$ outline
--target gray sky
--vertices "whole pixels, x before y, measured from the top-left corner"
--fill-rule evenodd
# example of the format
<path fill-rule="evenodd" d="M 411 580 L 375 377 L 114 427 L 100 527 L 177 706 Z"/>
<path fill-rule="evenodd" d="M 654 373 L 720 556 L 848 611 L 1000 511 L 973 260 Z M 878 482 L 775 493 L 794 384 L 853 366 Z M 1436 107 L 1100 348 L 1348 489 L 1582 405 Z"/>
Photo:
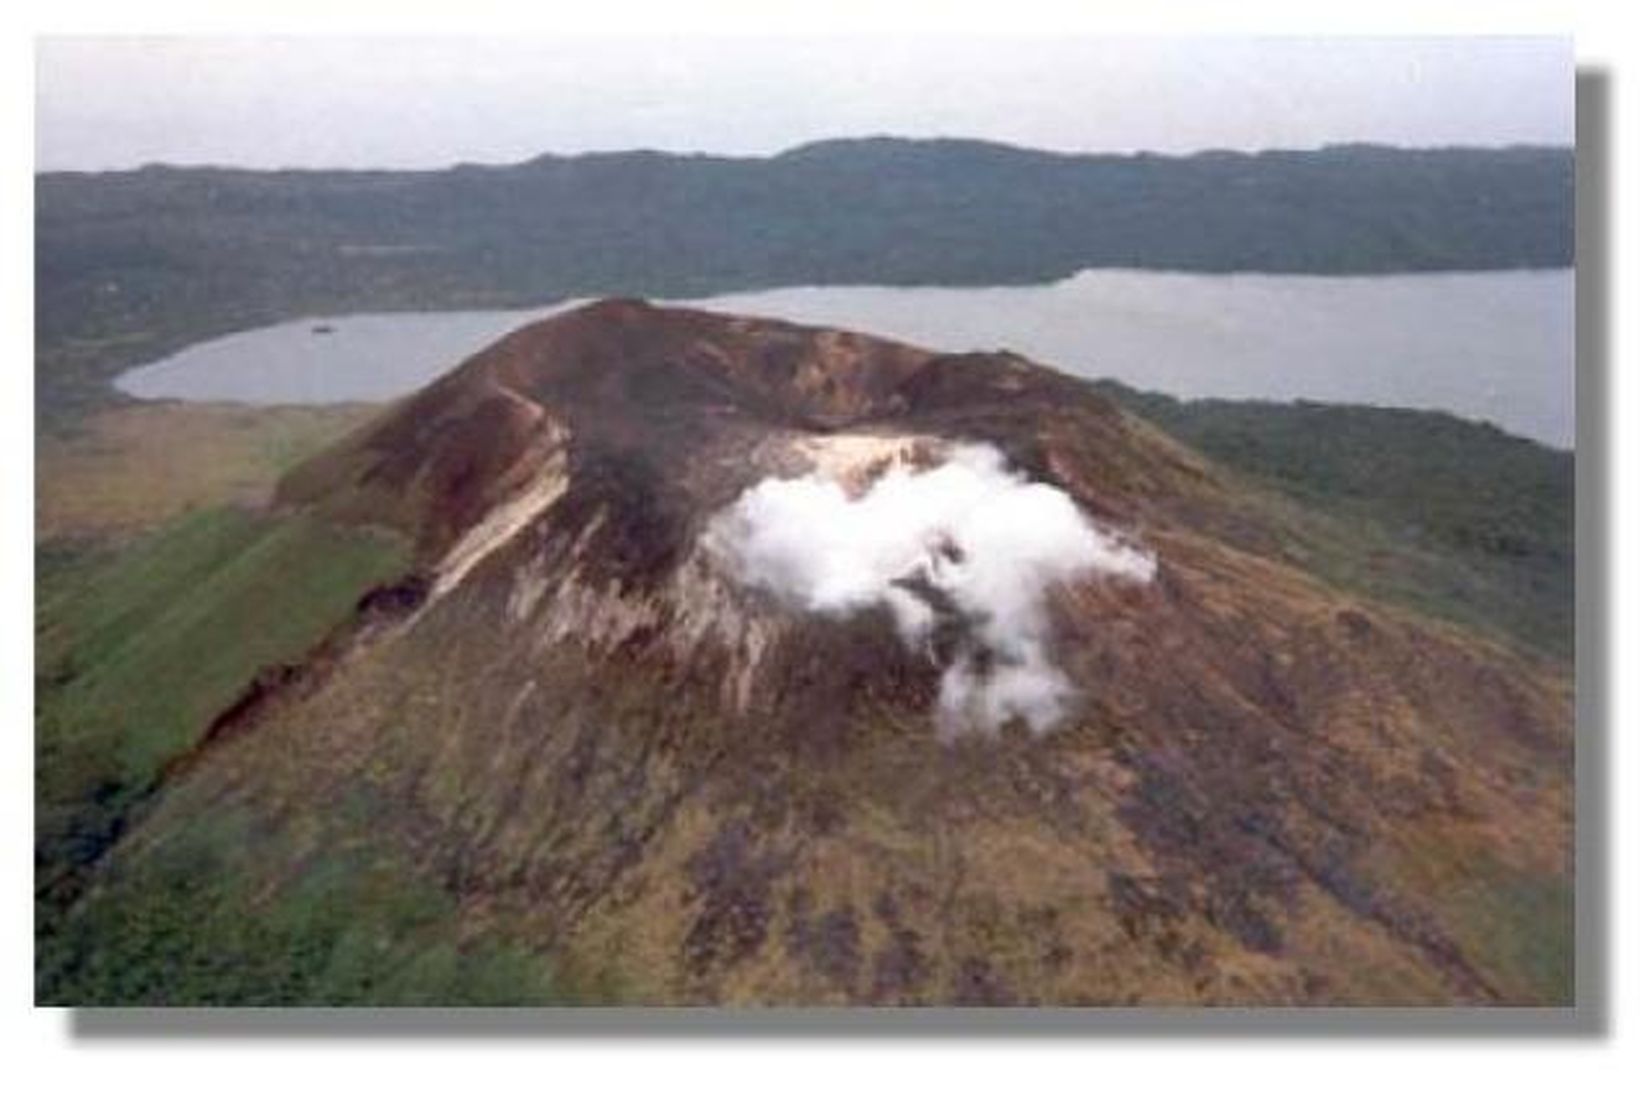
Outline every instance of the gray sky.
<path fill-rule="evenodd" d="M 760 155 L 824 137 L 874 134 L 967 136 L 1060 150 L 1177 152 L 1208 148 L 1310 147 L 1343 140 L 1411 145 L 1569 143 L 1573 140 L 1573 59 L 1570 39 L 1033 38 L 1025 37 L 619 38 L 522 39 L 208 38 L 47 38 L 38 42 L 37 169 L 118 169 L 153 162 L 281 166 L 425 167 L 460 162 L 514 162 L 539 153 L 636 148 Z"/>

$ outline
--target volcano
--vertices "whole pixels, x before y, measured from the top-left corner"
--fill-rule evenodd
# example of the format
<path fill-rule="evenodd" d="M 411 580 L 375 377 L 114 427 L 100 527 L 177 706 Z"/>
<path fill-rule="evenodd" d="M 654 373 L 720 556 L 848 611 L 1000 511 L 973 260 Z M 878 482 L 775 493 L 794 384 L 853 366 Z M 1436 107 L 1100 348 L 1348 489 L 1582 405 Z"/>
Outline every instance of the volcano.
<path fill-rule="evenodd" d="M 1008 353 L 945 354 L 835 330 L 610 299 L 517 330 L 285 476 L 276 505 L 336 524 L 388 528 L 411 544 L 410 569 L 372 592 L 310 658 L 261 681 L 168 771 L 165 791 L 110 856 L 112 877 L 152 867 L 177 831 L 234 822 L 255 905 L 299 891 L 316 861 L 342 847 L 397 860 L 456 922 L 460 945 L 502 937 L 606 998 L 640 1004 L 1551 1004 L 1569 1000 L 1559 903 L 1571 880 L 1572 685 L 1565 669 L 1476 632 L 1328 582 L 1294 549 L 1281 512 L 1253 496 L 1243 480 L 1118 407 L 1089 384 Z M 978 491 L 960 523 L 918 525 L 904 565 L 889 547 L 869 555 L 877 583 L 849 595 L 770 576 L 769 554 L 723 539 L 756 498 L 799 482 L 829 498 L 828 517 L 782 526 L 781 548 L 827 565 L 849 543 L 841 514 L 869 530 L 910 510 L 894 500 L 963 469 L 1058 511 L 1086 563 L 1049 566 L 1045 535 Z M 1048 706 L 992 695 L 1026 669 L 1052 684 Z M 1033 567 L 1027 587 L 1003 564 L 974 576 L 1000 536 Z"/>

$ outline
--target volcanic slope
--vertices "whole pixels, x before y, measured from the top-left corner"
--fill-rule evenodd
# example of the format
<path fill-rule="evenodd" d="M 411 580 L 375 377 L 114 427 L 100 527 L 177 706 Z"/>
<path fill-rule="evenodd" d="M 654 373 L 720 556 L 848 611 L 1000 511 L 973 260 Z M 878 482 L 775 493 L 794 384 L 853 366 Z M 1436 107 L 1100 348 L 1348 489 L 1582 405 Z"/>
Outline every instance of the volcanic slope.
<path fill-rule="evenodd" d="M 1570 997 L 1571 684 L 1564 666 L 1324 582 L 1293 560 L 1290 526 L 1225 472 L 1117 407 L 1086 384 L 1006 353 L 944 355 L 848 333 L 610 300 L 516 331 L 284 478 L 278 503 L 330 521 L 388 526 L 414 542 L 413 572 L 372 594 L 290 686 L 260 690 L 172 772 L 166 790 L 105 861 L 82 916 L 157 877 L 233 870 L 247 916 L 301 890 L 326 856 L 385 862 L 455 916 L 462 945 L 502 942 L 548 959 L 583 995 L 631 1002 L 952 1004 L 1567 1003 Z M 764 479 L 827 474 L 857 494 L 890 473 L 916 473 L 970 444 L 992 445 L 1019 475 L 1063 490 L 1084 514 L 1155 560 L 1149 581 L 1087 573 L 1054 586 L 1041 639 L 1075 695 L 1054 727 L 942 728 L 937 712 L 950 649 L 906 640 L 887 606 L 813 613 L 755 586 L 707 545 L 716 516 Z M 191 833 L 233 823 L 234 849 L 194 860 Z"/>

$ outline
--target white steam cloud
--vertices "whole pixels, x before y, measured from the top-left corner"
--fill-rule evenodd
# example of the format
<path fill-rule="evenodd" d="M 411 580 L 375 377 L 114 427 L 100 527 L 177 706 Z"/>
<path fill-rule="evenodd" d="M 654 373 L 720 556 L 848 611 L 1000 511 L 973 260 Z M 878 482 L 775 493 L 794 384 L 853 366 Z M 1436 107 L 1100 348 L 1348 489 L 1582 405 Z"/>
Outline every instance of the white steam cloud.
<path fill-rule="evenodd" d="M 768 478 L 748 490 L 710 524 L 704 543 L 741 582 L 770 590 L 801 610 L 840 615 L 882 604 L 892 611 L 902 640 L 945 663 L 937 712 L 942 733 L 996 729 L 1016 716 L 1041 733 L 1061 718 L 1074 687 L 1048 656 L 1045 598 L 1054 583 L 1094 573 L 1147 582 L 1155 571 L 1154 557 L 1118 540 L 1083 514 L 1064 491 L 1009 471 L 999 450 L 984 444 L 955 447 L 943 464 L 922 471 L 896 463 L 856 497 L 821 472 L 794 479 Z"/>

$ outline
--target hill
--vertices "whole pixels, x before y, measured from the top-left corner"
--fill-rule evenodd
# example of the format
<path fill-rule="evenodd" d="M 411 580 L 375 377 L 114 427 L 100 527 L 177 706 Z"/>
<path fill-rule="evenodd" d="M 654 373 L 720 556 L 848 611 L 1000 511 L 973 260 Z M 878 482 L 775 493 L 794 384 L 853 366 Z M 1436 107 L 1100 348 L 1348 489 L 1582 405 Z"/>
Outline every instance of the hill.
<path fill-rule="evenodd" d="M 1293 526 L 1295 556 L 1331 580 L 1493 633 L 1529 649 L 1570 661 L 1574 634 L 1574 455 L 1443 413 L 1368 406 L 1203 399 L 1181 400 L 1102 380 L 1095 388 L 1228 469 L 1297 503 L 1305 517 Z"/>
<path fill-rule="evenodd" d="M 41 405 L 49 414 L 105 400 L 104 382 L 116 372 L 203 338 L 302 315 L 385 309 L 529 306 L 570 297 L 622 294 L 686 297 L 777 285 L 858 283 L 971 285 L 1051 281 L 1089 267 L 1330 273 L 1558 267 L 1572 262 L 1573 156 L 1567 148 L 1408 149 L 1353 145 L 1314 150 L 1160 156 L 1062 155 L 969 141 L 883 139 L 827 141 L 759 160 L 637 152 L 538 158 L 518 165 L 411 172 L 257 171 L 159 167 L 103 174 L 43 174 L 36 177 L 36 308 Z"/>
<path fill-rule="evenodd" d="M 151 1002 L 570 997 L 638 1002 L 1073 1003 L 1564 1003 L 1570 998 L 1571 679 L 1566 665 L 1331 580 L 1291 551 L 1300 504 L 1172 439 L 1085 383 L 1008 354 L 940 354 L 848 333 L 608 300 L 517 331 L 285 476 L 278 493 L 280 573 L 323 572 L 288 558 L 322 532 L 348 543 L 400 542 L 401 555 L 363 554 L 345 579 L 354 607 L 305 655 L 259 677 L 176 757 L 111 849 L 87 867 L 43 943 L 38 990 L 50 1000 Z M 224 610 L 259 567 L 240 553 Z"/>

